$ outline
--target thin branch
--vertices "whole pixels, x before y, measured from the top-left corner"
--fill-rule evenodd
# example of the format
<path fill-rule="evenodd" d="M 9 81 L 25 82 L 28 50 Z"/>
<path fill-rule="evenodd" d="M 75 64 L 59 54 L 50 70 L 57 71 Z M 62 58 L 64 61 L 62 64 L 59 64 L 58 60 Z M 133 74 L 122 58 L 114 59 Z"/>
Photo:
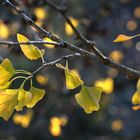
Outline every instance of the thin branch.
<path fill-rule="evenodd" d="M 71 27 L 79 39 L 80 39 L 84 42 L 87 42 L 87 40 L 75 27 L 71 21 L 69 17 L 69 15 L 68 17 L 66 11 L 67 11 L 65 7 L 60 7 L 50 1 L 46 0 L 44 0 L 46 3 L 47 4 L 58 12 L 63 16 L 66 21 Z M 94 42 L 91 43 L 96 44 Z"/>
<path fill-rule="evenodd" d="M 19 42 L 5 41 L 0 41 L 0 44 L 7 45 L 19 45 L 21 44 L 25 45 L 23 44 L 27 45 L 34 44 L 34 45 L 45 44 L 59 46 L 61 46 L 61 44 L 56 42 L 52 42 L 40 41 L 33 41 L 23 42 Z"/>
<path fill-rule="evenodd" d="M 79 48 L 76 46 L 61 39 L 57 37 L 52 33 L 47 31 L 41 27 L 36 24 L 35 23 L 25 12 L 17 8 L 8 0 L 4 0 L 6 1 L 2 3 L 16 10 L 18 14 L 22 16 L 24 20 L 32 26 L 36 28 L 41 33 L 48 37 L 54 41 L 58 42 L 62 44 L 60 47 L 65 48 L 67 48 L 74 51 L 79 53 L 83 55 L 86 55 L 91 56 L 95 58 L 99 58 L 97 59 L 103 64 L 112 68 L 114 68 L 120 72 L 127 74 L 130 77 L 135 78 L 139 78 L 140 76 L 140 71 L 135 70 L 121 64 L 116 63 L 111 60 L 107 57 L 102 54 L 102 52 L 96 48 L 94 43 L 93 41 L 85 40 L 85 43 L 92 48 L 92 49 L 94 53 L 87 51 L 83 49 Z"/>
<path fill-rule="evenodd" d="M 79 53 L 73 53 L 75 54 L 70 54 L 62 57 L 58 59 L 47 63 L 46 61 L 41 67 L 40 67 L 33 72 L 32 73 L 32 77 L 34 75 L 44 68 L 48 66 L 56 66 L 54 65 L 60 62 L 60 61 L 69 59 L 69 58 L 77 56 L 81 56 L 81 54 Z"/>

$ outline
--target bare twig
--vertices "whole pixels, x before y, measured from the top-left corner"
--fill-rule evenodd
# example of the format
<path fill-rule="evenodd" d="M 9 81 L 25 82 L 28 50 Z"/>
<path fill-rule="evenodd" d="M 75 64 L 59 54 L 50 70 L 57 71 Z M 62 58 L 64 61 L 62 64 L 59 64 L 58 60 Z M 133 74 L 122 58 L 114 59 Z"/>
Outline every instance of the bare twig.
<path fill-rule="evenodd" d="M 46 62 L 40 67 L 33 72 L 32 73 L 32 77 L 34 75 L 44 68 L 48 66 L 56 66 L 54 65 L 60 62 L 60 61 L 69 59 L 69 58 L 77 56 L 81 56 L 81 54 L 79 53 L 73 53 L 75 54 L 70 54 L 62 57 L 58 59 L 51 62 L 46 63 L 48 62 Z"/>
<path fill-rule="evenodd" d="M 57 37 L 52 33 L 47 31 L 41 27 L 36 24 L 35 23 L 25 12 L 17 8 L 8 0 L 4 0 L 6 1 L 2 3 L 4 4 L 11 7 L 12 8 L 16 10 L 18 14 L 22 16 L 26 22 L 30 24 L 30 25 L 34 27 L 43 34 L 53 40 L 62 44 L 61 47 L 70 49 L 83 55 L 86 55 L 91 56 L 95 58 L 99 58 L 97 59 L 103 64 L 110 67 L 115 69 L 126 74 L 131 77 L 135 78 L 139 78 L 140 76 L 140 71 L 135 70 L 121 64 L 116 63 L 111 60 L 107 57 L 102 54 L 102 52 L 96 48 L 95 43 L 92 41 L 90 41 L 84 38 L 81 38 L 81 40 L 85 42 L 87 46 L 90 46 L 90 49 L 91 47 L 94 53 L 87 51 L 81 48 L 79 48 L 76 46 L 61 39 Z M 79 33 L 78 31 L 74 29 L 75 27 L 71 25 L 71 26 L 74 30 L 75 31 Z M 84 36 L 80 36 L 78 37 L 82 37 Z M 54 6 L 55 8 L 55 5 Z"/>
<path fill-rule="evenodd" d="M 33 41 L 23 42 L 19 42 L 5 41 L 0 41 L 0 44 L 7 45 L 18 45 L 22 44 L 25 45 L 23 44 L 27 45 L 34 44 L 34 45 L 45 44 L 51 45 L 60 46 L 61 44 L 56 42 L 52 42 L 40 41 Z"/>

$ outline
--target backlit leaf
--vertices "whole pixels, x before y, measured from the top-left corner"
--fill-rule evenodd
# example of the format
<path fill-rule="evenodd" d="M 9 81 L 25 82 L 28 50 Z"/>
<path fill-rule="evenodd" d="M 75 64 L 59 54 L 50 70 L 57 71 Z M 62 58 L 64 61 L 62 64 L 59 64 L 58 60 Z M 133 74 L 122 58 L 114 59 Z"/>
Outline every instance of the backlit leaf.
<path fill-rule="evenodd" d="M 139 92 L 135 92 L 133 96 L 132 97 L 132 102 L 134 105 L 139 104 L 140 104 L 140 93 Z"/>
<path fill-rule="evenodd" d="M 82 86 L 82 87 L 81 91 L 77 94 L 75 96 L 76 99 L 78 104 L 84 109 L 86 113 L 92 113 L 94 111 L 98 111 L 100 109 L 99 102 L 101 97 L 102 89 L 101 87 L 87 87 L 83 85 Z"/>
<path fill-rule="evenodd" d="M 18 90 L 8 89 L 7 90 L 1 91 L 0 94 L 0 115 L 3 119 L 4 117 L 4 120 L 8 120 L 9 118 L 12 114 L 14 110 L 17 103 L 17 100 Z"/>
<path fill-rule="evenodd" d="M 28 45 L 22 44 L 20 44 L 21 49 L 24 54 L 27 58 L 31 60 L 35 60 L 39 58 L 41 58 L 41 53 L 42 55 L 43 56 L 45 52 L 44 53 L 44 48 L 42 51 L 41 49 L 39 53 L 39 49 L 35 46 L 32 44 Z M 20 34 L 17 34 L 17 39 L 19 43 L 22 42 L 29 42 L 29 39 L 26 37 Z"/>
<path fill-rule="evenodd" d="M 17 111 L 21 111 L 26 104 L 30 101 L 31 101 L 32 97 L 32 94 L 30 92 L 23 90 L 25 89 L 20 89 L 18 95 L 18 102 L 15 108 Z"/>
<path fill-rule="evenodd" d="M 118 42 L 122 42 L 127 41 L 136 37 L 138 35 L 134 36 L 129 36 L 122 34 L 121 34 L 113 41 L 114 43 Z"/>
<path fill-rule="evenodd" d="M 60 64 L 56 65 L 59 67 L 63 69 L 64 69 L 65 72 L 66 84 L 67 89 L 73 89 L 83 84 L 83 82 L 80 78 L 80 75 L 78 74 L 79 73 L 74 70 L 69 70 L 68 68 L 68 64 L 66 61 L 66 66 L 64 67 Z"/>
<path fill-rule="evenodd" d="M 36 103 L 44 97 L 45 93 L 45 91 L 44 90 L 33 87 L 31 87 L 30 92 L 32 95 L 32 99 L 25 105 L 29 108 L 31 108 L 36 105 Z"/>
<path fill-rule="evenodd" d="M 3 85 L 11 79 L 15 72 L 15 70 L 12 65 L 9 59 L 5 58 L 7 59 L 4 59 L 2 63 L 0 65 L 0 85 Z"/>
<path fill-rule="evenodd" d="M 0 90 L 6 89 L 9 88 L 12 82 L 13 81 L 10 81 L 2 85 L 0 85 Z"/>

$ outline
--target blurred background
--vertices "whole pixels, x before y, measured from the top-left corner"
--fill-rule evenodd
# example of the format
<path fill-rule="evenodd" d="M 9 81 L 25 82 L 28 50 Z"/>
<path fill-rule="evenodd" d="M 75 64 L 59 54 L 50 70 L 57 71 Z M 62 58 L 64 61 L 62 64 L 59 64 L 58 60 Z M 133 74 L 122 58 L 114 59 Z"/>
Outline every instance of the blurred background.
<path fill-rule="evenodd" d="M 73 58 L 69 59 L 69 68 L 78 71 L 87 86 L 95 85 L 100 85 L 105 89 L 100 102 L 101 108 L 99 111 L 89 115 L 85 114 L 83 110 L 76 102 L 74 95 L 78 89 L 73 91 L 67 91 L 65 84 L 65 79 L 63 71 L 52 67 L 48 67 L 39 72 L 34 78 L 33 84 L 46 90 L 46 96 L 31 110 L 25 109 L 21 112 L 15 112 L 11 118 L 7 122 L 0 118 L 0 140 L 56 140 L 54 139 L 61 140 L 140 140 L 140 122 L 139 118 L 140 114 L 139 107 L 133 107 L 131 100 L 132 96 L 136 89 L 136 84 L 137 80 L 128 80 L 124 74 L 120 74 L 115 70 L 104 66 L 97 61 L 92 59 L 89 57 L 85 57 L 81 58 Z M 59 0 L 50 0 L 60 6 L 66 6 L 68 10 L 68 14 L 75 27 L 89 39 L 91 40 L 95 40 L 98 48 L 107 56 L 116 62 L 124 64 L 139 71 L 140 69 L 140 41 L 139 37 L 123 43 L 114 44 L 112 41 L 120 34 L 133 35 L 140 33 L 140 0 Z M 75 35 L 71 29 L 67 24 L 61 15 L 52 9 L 41 0 L 10 0 L 16 5 L 24 10 L 36 23 L 45 29 L 54 33 L 61 38 L 70 42 L 82 48 L 87 49 L 80 41 L 76 39 Z M 16 36 L 17 33 L 21 33 L 31 40 L 46 39 L 45 37 L 23 20 L 21 16 L 17 15 L 15 11 L 8 7 L 0 5 L 0 41 L 17 41 Z M 32 72 L 41 65 L 40 60 L 36 61 L 31 61 L 27 60 L 21 51 L 19 46 L 14 46 L 0 45 L 0 54 L 1 58 L 9 57 L 16 69 L 24 69 Z M 64 55 L 72 53 L 73 52 L 67 49 L 55 48 L 49 45 L 38 45 L 39 48 L 46 48 L 45 60 L 48 62 L 56 59 Z M 20 82 L 13 83 L 13 87 L 18 87 Z M 63 65 L 66 62 L 62 62 Z"/>

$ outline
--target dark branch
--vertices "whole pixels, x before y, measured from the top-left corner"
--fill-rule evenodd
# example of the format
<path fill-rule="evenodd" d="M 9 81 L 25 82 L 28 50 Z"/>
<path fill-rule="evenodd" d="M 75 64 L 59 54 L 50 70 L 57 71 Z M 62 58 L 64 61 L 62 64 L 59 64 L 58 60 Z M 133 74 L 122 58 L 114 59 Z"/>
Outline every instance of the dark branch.
<path fill-rule="evenodd" d="M 27 45 L 34 44 L 34 45 L 45 44 L 59 46 L 61 46 L 61 44 L 56 42 L 52 42 L 40 41 L 33 41 L 23 42 L 19 42 L 5 41 L 0 41 L 0 44 L 7 45 L 18 45 L 23 44 Z"/>
<path fill-rule="evenodd" d="M 22 16 L 26 22 L 30 24 L 30 25 L 34 27 L 43 34 L 48 37 L 54 41 L 58 42 L 62 44 L 63 45 L 59 46 L 64 48 L 64 47 L 79 53 L 83 55 L 86 55 L 91 56 L 98 59 L 101 63 L 107 66 L 114 68 L 119 71 L 124 73 L 128 75 L 127 76 L 134 78 L 139 78 L 140 76 L 140 71 L 135 70 L 121 64 L 116 63 L 109 59 L 108 57 L 104 56 L 101 51 L 97 49 L 93 41 L 90 41 L 86 39 L 76 30 L 74 26 L 72 27 L 71 23 L 69 21 L 69 23 L 74 30 L 76 34 L 80 37 L 81 41 L 84 41 L 88 47 L 92 48 L 92 49 L 94 53 L 87 51 L 76 46 L 61 39 L 57 37 L 52 33 L 47 31 L 41 27 L 36 24 L 35 23 L 25 12 L 17 8 L 8 0 L 6 0 L 5 3 L 7 5 L 16 10 L 18 14 Z M 58 11 L 58 7 L 54 8 Z M 68 16 L 64 17 L 66 19 L 67 17 Z M 45 1 L 49 2 L 47 0 Z M 55 5 L 52 6 L 55 7 Z M 59 12 L 62 13 L 62 12 L 63 11 Z M 67 19 L 66 21 L 68 22 Z"/>
<path fill-rule="evenodd" d="M 60 61 L 69 59 L 69 58 L 77 56 L 81 56 L 81 54 L 77 53 L 73 53 L 75 54 L 70 54 L 62 57 L 58 59 L 51 62 L 46 63 L 48 62 L 46 62 L 40 67 L 33 72 L 32 75 L 33 76 L 34 75 L 44 68 L 48 66 L 56 66 L 54 65 L 60 62 Z"/>

